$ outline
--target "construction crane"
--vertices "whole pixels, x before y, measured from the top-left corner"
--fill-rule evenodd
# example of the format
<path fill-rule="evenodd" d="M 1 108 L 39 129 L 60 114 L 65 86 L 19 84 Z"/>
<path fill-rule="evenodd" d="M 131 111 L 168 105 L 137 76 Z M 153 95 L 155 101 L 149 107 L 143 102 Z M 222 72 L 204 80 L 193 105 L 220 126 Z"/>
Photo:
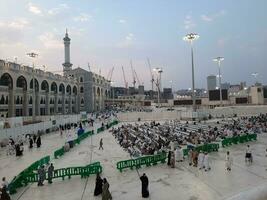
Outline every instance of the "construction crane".
<path fill-rule="evenodd" d="M 123 76 L 125 87 L 126 93 L 127 95 L 128 87 L 128 82 L 126 81 L 125 74 L 123 66 L 122 67 Z"/>
<path fill-rule="evenodd" d="M 153 96 L 155 95 L 153 95 L 154 89 L 154 83 L 155 79 L 154 81 L 154 75 L 152 71 L 150 61 L 148 57 L 147 59 L 148 65 L 151 76 L 151 84 L 152 88 L 151 97 L 153 100 Z"/>
<path fill-rule="evenodd" d="M 133 86 L 135 89 L 135 86 L 136 82 L 134 68 L 133 70 L 132 59 L 130 62 L 132 72 L 133 80 Z"/>
<path fill-rule="evenodd" d="M 107 76 L 107 80 L 110 82 L 111 82 L 114 69 L 114 67 L 112 67 L 112 68 L 109 72 Z"/>
<path fill-rule="evenodd" d="M 138 83 L 138 85 L 141 85 L 140 79 L 139 79 L 135 70 L 134 69 L 134 74 Z"/>

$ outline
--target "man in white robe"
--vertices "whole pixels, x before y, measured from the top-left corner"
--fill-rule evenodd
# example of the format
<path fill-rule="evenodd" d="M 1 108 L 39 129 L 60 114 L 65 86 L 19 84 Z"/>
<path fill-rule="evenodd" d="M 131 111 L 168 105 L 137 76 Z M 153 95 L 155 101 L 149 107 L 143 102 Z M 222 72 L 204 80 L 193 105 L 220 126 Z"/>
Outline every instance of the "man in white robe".
<path fill-rule="evenodd" d="M 210 167 L 209 156 L 207 152 L 205 152 L 204 159 L 204 165 L 205 171 L 207 171 L 211 169 Z"/>
<path fill-rule="evenodd" d="M 204 168 L 204 155 L 202 151 L 201 150 L 198 156 L 198 165 L 200 170 Z"/>
<path fill-rule="evenodd" d="M 176 149 L 175 153 L 176 157 L 176 161 L 178 162 L 182 162 L 183 160 L 183 152 L 180 146 L 179 145 Z"/>

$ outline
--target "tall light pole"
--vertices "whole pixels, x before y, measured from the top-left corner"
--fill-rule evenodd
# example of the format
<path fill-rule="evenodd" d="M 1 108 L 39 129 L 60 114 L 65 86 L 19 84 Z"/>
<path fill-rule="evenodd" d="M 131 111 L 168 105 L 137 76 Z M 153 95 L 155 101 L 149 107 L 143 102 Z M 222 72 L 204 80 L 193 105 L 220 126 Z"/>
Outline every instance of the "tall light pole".
<path fill-rule="evenodd" d="M 34 73 L 35 71 L 34 60 L 32 65 L 33 65 L 32 77 L 33 81 L 33 91 L 32 95 L 33 93 L 32 98 L 32 120 L 34 123 L 35 119 L 35 82 Z M 39 55 L 37 53 L 31 52 L 26 54 L 31 58 L 35 58 Z"/>
<path fill-rule="evenodd" d="M 154 68 L 153 71 L 155 71 L 157 74 L 156 84 L 158 91 L 158 108 L 160 103 L 160 99 L 161 85 L 161 73 L 164 71 L 160 68 Z"/>
<path fill-rule="evenodd" d="M 215 58 L 212 60 L 218 64 L 219 76 L 219 81 L 220 95 L 220 106 L 222 106 L 222 95 L 221 80 L 221 68 L 220 70 L 221 66 L 221 62 L 225 59 L 222 57 L 219 57 Z"/>
<path fill-rule="evenodd" d="M 191 53 L 192 69 L 192 92 L 193 108 L 194 113 L 196 110 L 196 103 L 195 88 L 194 71 L 194 63 L 193 46 L 193 41 L 198 39 L 199 37 L 199 35 L 195 33 L 190 33 L 186 35 L 183 39 L 185 41 L 189 42 L 191 46 Z"/>

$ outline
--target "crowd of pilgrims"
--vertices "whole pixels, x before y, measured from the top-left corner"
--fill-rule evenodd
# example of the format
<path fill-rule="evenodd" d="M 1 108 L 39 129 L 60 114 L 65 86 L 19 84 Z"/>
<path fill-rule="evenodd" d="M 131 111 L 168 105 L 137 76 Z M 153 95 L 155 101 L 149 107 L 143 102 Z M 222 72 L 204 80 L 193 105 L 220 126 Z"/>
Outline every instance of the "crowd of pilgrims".
<path fill-rule="evenodd" d="M 137 123 L 134 124 L 130 123 L 124 124 L 120 127 L 112 129 L 112 133 L 118 142 L 125 151 L 129 152 L 132 157 L 137 157 L 145 155 L 151 155 L 159 153 L 163 151 L 168 152 L 169 150 L 173 151 L 177 148 L 182 154 L 182 148 L 185 147 L 192 148 L 198 145 L 215 142 L 219 142 L 223 139 L 230 137 L 252 133 L 256 133 L 267 132 L 267 114 L 261 114 L 256 116 L 227 119 L 207 123 L 199 121 L 197 122 L 188 122 L 182 123 L 177 120 L 171 120 L 163 123 L 152 121 L 153 122 Z"/>

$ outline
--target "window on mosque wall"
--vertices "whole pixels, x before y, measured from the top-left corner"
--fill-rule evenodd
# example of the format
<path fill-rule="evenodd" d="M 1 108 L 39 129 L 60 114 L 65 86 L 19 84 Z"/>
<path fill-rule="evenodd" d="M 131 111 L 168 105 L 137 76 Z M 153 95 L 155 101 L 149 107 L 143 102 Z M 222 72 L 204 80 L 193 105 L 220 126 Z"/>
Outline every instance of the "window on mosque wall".
<path fill-rule="evenodd" d="M 0 104 L 4 104 L 5 102 L 5 100 L 4 95 L 2 95 L 0 100 Z"/>
<path fill-rule="evenodd" d="M 83 82 L 83 77 L 80 77 L 80 82 Z"/>
<path fill-rule="evenodd" d="M 84 88 L 82 87 L 80 87 L 80 93 L 83 93 L 84 92 Z"/>
<path fill-rule="evenodd" d="M 84 104 L 84 99 L 81 99 L 81 104 Z"/>

